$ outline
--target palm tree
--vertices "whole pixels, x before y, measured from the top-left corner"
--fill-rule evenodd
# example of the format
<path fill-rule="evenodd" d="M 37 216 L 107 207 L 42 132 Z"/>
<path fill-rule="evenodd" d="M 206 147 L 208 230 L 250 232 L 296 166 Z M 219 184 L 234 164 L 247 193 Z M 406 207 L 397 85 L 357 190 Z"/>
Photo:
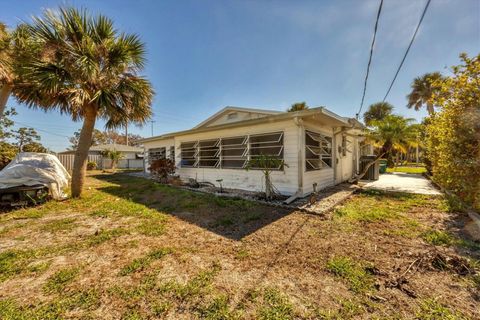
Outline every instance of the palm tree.
<path fill-rule="evenodd" d="M 111 168 L 113 172 L 115 172 L 118 162 L 123 158 L 123 154 L 121 152 L 114 149 L 112 150 L 104 150 L 102 153 L 103 156 L 111 160 Z"/>
<path fill-rule="evenodd" d="M 408 101 L 407 108 L 413 108 L 417 111 L 421 109 L 425 105 L 430 116 L 434 114 L 434 106 L 431 100 L 433 94 L 440 88 L 436 84 L 437 81 L 441 81 L 444 77 L 438 72 L 431 73 L 427 73 L 420 77 L 415 78 L 411 86 L 412 91 L 407 96 Z"/>
<path fill-rule="evenodd" d="M 367 140 L 374 144 L 381 145 L 381 146 L 374 160 L 367 164 L 364 169 L 360 174 L 353 178 L 353 181 L 358 181 L 367 173 L 369 168 L 378 160 L 391 152 L 395 146 L 403 146 L 408 144 L 408 141 L 414 140 L 415 131 L 411 127 L 411 123 L 414 119 L 404 117 L 397 115 L 388 115 L 381 120 L 375 120 L 371 122 L 371 125 L 367 132 Z"/>
<path fill-rule="evenodd" d="M 113 21 L 102 15 L 93 17 L 85 10 L 79 10 L 72 8 L 61 8 L 57 11 L 45 11 L 42 16 L 33 18 L 32 22 L 25 26 L 25 37 L 37 43 L 35 54 L 27 55 L 21 64 L 16 65 L 16 71 L 20 83 L 14 87 L 16 98 L 30 107 L 45 110 L 57 110 L 61 113 L 70 115 L 74 121 L 83 121 L 74 160 L 71 189 L 73 197 L 80 197 L 84 182 L 88 151 L 91 144 L 95 123 L 98 118 L 105 120 L 107 129 L 121 127 L 127 120 L 141 125 L 150 118 L 153 92 L 150 82 L 137 74 L 143 69 L 145 62 L 145 47 L 137 35 L 120 33 L 113 27 Z"/>
<path fill-rule="evenodd" d="M 286 112 L 292 112 L 306 110 L 310 108 L 306 105 L 306 102 L 298 102 L 293 104 L 292 104 L 290 108 L 286 110 L 288 111 Z"/>
<path fill-rule="evenodd" d="M 392 114 L 393 107 L 394 106 L 387 102 L 379 102 L 377 103 L 371 104 L 368 109 L 364 114 L 363 116 L 364 122 L 368 127 L 372 121 L 377 120 L 382 120 L 388 115 Z"/>
<path fill-rule="evenodd" d="M 6 28 L 5 24 L 0 22 L 0 119 L 3 116 L 7 101 L 11 92 L 13 79 L 11 65 L 11 48 L 10 44 L 11 38 L 9 33 Z"/>

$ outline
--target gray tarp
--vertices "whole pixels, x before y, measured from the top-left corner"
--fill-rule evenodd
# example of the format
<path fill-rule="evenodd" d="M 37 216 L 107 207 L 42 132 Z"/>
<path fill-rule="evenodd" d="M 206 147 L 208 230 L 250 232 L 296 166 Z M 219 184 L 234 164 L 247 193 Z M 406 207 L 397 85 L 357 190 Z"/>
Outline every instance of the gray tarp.
<path fill-rule="evenodd" d="M 21 186 L 44 185 L 48 187 L 54 199 L 62 199 L 66 197 L 64 190 L 68 185 L 70 175 L 63 166 L 55 155 L 40 153 L 24 152 L 26 153 L 19 153 L 4 169 L 0 171 L 0 189 Z"/>

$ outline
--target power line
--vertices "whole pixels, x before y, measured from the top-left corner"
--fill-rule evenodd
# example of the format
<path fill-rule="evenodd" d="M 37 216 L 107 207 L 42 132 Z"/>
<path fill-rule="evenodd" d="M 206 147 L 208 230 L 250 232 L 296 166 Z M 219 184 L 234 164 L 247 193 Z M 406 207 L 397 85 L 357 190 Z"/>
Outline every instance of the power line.
<path fill-rule="evenodd" d="M 425 7 L 423 11 L 420 19 L 417 25 L 414 33 L 401 62 L 390 85 L 385 96 L 384 95 L 383 102 L 384 102 L 389 94 L 398 75 L 405 60 L 414 41 L 416 37 L 418 31 L 426 13 L 431 1 L 432 0 L 427 0 Z"/>
<path fill-rule="evenodd" d="M 13 122 L 29 127 L 33 128 L 38 131 L 53 135 L 60 136 L 58 137 L 70 138 L 67 136 L 51 132 L 46 130 L 40 129 L 37 128 L 28 124 L 22 122 L 16 121 Z"/>
<path fill-rule="evenodd" d="M 374 28 L 374 32 L 370 50 L 369 59 L 367 66 L 366 77 L 365 75 L 364 85 L 361 103 L 358 113 L 356 115 L 357 120 L 359 116 L 363 107 L 366 91 L 369 74 L 373 53 L 374 47 L 378 26 L 379 19 L 381 12 L 383 4 L 383 0 L 381 0 L 379 6 L 376 18 L 376 20 Z"/>

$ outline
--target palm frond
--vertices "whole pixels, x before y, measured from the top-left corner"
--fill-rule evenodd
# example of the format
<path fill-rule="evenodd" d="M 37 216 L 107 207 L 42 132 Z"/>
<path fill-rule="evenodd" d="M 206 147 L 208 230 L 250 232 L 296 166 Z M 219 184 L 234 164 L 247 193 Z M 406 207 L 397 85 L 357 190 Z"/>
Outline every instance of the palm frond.
<path fill-rule="evenodd" d="M 58 10 L 46 10 L 42 16 L 32 18 L 32 22 L 23 28 L 23 35 L 19 40 L 25 40 L 25 45 L 19 46 L 23 62 L 15 67 L 20 77 L 19 84 L 15 91 L 20 100 L 30 107 L 46 110 L 55 109 L 71 115 L 75 121 L 84 118 L 86 106 L 93 105 L 98 112 L 98 116 L 106 120 L 107 127 L 111 128 L 123 125 L 127 122 L 142 124 L 151 116 L 151 105 L 154 93 L 149 81 L 138 75 L 145 65 L 145 47 L 136 34 L 118 34 L 114 27 L 113 21 L 103 15 L 93 16 L 84 9 L 80 10 L 69 7 L 62 7 Z"/>

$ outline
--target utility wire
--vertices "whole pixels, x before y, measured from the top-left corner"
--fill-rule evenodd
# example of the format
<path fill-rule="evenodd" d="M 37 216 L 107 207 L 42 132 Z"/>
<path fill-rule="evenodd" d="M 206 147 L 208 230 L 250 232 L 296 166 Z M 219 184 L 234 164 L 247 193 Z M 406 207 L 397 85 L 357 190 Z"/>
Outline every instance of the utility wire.
<path fill-rule="evenodd" d="M 67 136 L 56 133 L 51 132 L 46 130 L 35 128 L 35 127 L 25 123 L 17 121 L 14 121 L 14 122 L 25 126 L 30 127 L 36 130 L 37 131 L 43 132 L 49 134 L 61 137 L 70 138 Z"/>
<path fill-rule="evenodd" d="M 364 85 L 361 103 L 358 113 L 357 112 L 356 116 L 357 121 L 360 114 L 363 107 L 366 91 L 369 74 L 373 53 L 376 37 L 378 26 L 379 19 L 381 12 L 383 4 L 383 0 L 381 0 L 379 6 L 376 18 L 374 29 L 373 37 L 370 50 L 369 59 L 367 66 L 366 77 L 365 75 Z"/>
<path fill-rule="evenodd" d="M 416 37 L 418 31 L 426 13 L 431 1 L 432 0 L 427 0 L 426 4 L 423 11 L 420 19 L 417 25 L 414 33 L 405 53 L 401 62 L 389 87 L 383 99 L 384 103 L 389 94 L 400 71 L 406 58 L 413 43 Z"/>

